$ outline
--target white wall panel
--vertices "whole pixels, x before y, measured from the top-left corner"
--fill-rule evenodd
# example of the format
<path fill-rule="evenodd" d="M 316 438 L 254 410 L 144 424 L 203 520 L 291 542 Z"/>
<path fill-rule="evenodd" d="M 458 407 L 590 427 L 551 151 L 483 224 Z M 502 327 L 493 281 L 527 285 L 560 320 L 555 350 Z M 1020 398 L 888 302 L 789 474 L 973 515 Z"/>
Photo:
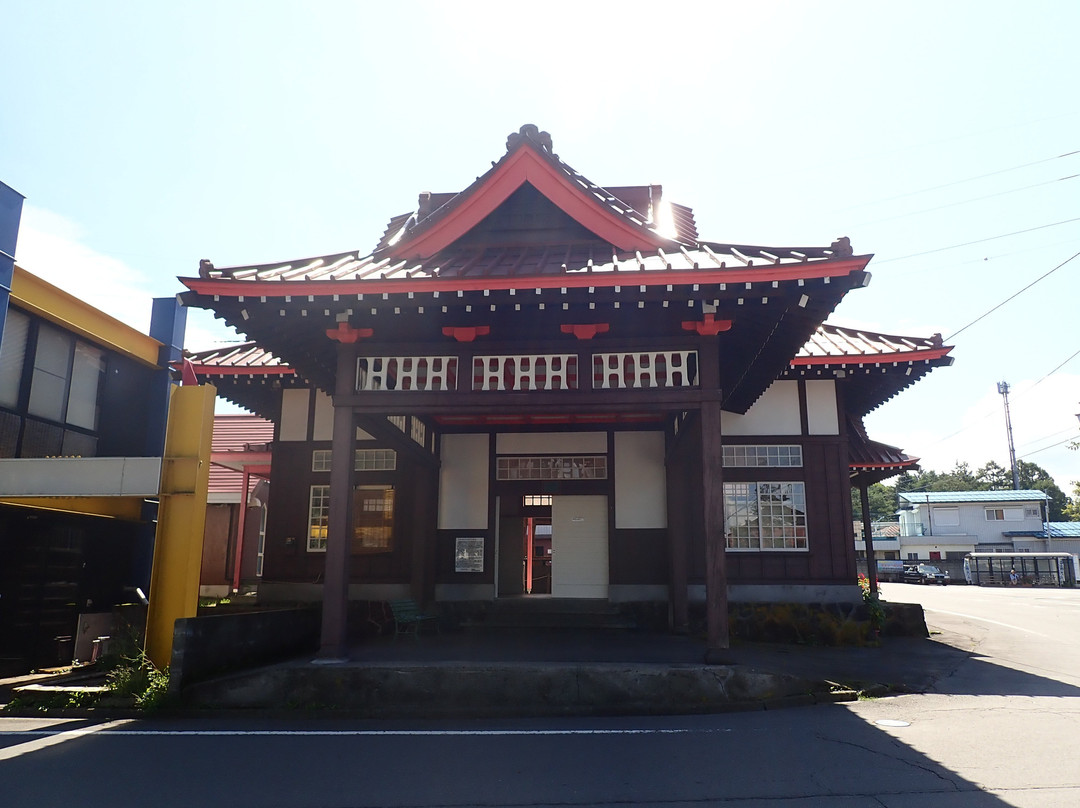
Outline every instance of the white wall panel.
<path fill-rule="evenodd" d="M 486 530 L 488 526 L 489 441 L 487 435 L 457 434 L 442 435 L 441 442 L 438 528 L 443 529 L 475 529 Z"/>
<path fill-rule="evenodd" d="M 839 419 L 836 399 L 835 382 L 831 380 L 808 380 L 806 384 L 808 415 L 808 429 L 810 435 L 834 435 L 839 433 Z"/>
<path fill-rule="evenodd" d="M 308 414 L 309 404 L 309 389 L 284 389 L 282 393 L 282 407 L 279 437 L 280 441 L 307 441 Z"/>
<path fill-rule="evenodd" d="M 313 440 L 320 441 L 327 441 L 332 440 L 333 432 L 333 410 L 332 397 L 321 391 L 315 391 L 315 410 L 313 434 Z"/>
<path fill-rule="evenodd" d="M 607 454 L 607 435 L 602 432 L 575 432 L 571 433 L 504 433 L 496 436 L 496 454 L 532 455 L 537 454 Z"/>
<path fill-rule="evenodd" d="M 664 434 L 660 432 L 619 432 L 614 435 L 616 528 L 663 528 L 667 527 L 665 448 Z"/>
<path fill-rule="evenodd" d="M 778 381 L 773 383 L 744 415 L 723 411 L 722 416 L 722 432 L 725 437 L 744 435 L 800 435 L 801 431 L 797 381 Z"/>

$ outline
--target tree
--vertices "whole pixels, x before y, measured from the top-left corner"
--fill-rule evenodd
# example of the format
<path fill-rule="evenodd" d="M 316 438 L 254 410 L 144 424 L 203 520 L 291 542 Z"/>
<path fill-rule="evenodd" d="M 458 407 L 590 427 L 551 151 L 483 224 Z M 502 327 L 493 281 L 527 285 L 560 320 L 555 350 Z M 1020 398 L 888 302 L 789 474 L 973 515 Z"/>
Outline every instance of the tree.
<path fill-rule="evenodd" d="M 1063 515 L 1067 521 L 1080 521 L 1080 481 L 1072 481 L 1073 487 L 1073 496 L 1068 505 L 1064 508 Z"/>
<path fill-rule="evenodd" d="M 871 485 L 868 489 L 868 500 L 870 512 L 871 522 L 888 521 L 895 521 L 895 515 L 897 508 L 897 498 L 895 489 L 880 482 Z M 851 490 L 853 519 L 862 522 L 861 499 L 859 489 L 853 486 Z"/>

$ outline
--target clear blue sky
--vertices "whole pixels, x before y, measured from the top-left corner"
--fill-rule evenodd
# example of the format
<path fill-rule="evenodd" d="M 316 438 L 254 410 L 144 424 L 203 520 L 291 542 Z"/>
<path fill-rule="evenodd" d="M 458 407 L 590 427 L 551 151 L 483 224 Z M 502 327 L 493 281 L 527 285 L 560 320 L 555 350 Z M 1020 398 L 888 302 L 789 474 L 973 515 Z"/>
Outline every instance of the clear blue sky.
<path fill-rule="evenodd" d="M 180 291 L 176 276 L 195 274 L 200 257 L 224 266 L 372 248 L 390 215 L 413 209 L 418 191 L 459 191 L 503 154 L 506 135 L 528 121 L 551 133 L 558 155 L 600 185 L 662 183 L 669 199 L 694 207 L 701 234 L 711 240 L 780 246 L 825 245 L 846 234 L 857 251 L 874 253 L 872 284 L 851 294 L 830 320 L 892 333 L 951 336 L 1047 272 L 1046 278 L 954 338 L 956 365 L 936 372 L 867 418 L 871 435 L 924 458 L 923 467 L 945 471 L 957 461 L 1008 463 L 999 380 L 1009 381 L 1017 454 L 1048 469 L 1067 493 L 1080 475 L 1080 455 L 1063 444 L 1080 436 L 1079 257 L 1054 271 L 1080 249 L 1080 47 L 1080 4 L 1063 2 L 749 3 L 285 3 L 9 3 L 2 14 L 5 50 L 0 88 L 0 178 L 27 197 L 19 264 L 144 328 L 151 298 Z M 226 337 L 207 316 L 192 316 L 189 348 Z"/>

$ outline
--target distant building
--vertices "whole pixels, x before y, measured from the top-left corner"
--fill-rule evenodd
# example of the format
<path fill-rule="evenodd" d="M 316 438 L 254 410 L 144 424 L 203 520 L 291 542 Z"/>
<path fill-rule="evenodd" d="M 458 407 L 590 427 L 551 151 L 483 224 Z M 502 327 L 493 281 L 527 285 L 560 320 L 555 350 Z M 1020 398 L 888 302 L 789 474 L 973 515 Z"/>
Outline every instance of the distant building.
<path fill-rule="evenodd" d="M 1046 521 L 1048 501 L 1045 493 L 1037 490 L 998 490 L 993 491 L 925 492 L 899 493 L 900 553 L 904 560 L 962 560 L 967 553 L 1024 550 L 1039 551 L 1046 550 Z"/>

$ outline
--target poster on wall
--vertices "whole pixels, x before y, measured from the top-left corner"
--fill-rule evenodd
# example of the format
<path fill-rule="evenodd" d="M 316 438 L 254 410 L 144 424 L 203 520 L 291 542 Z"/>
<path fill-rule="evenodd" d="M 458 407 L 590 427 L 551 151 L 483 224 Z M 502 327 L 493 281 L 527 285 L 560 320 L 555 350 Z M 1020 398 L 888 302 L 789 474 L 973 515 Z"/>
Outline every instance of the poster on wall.
<path fill-rule="evenodd" d="M 455 558 L 455 572 L 483 572 L 484 566 L 484 537 L 458 537 L 456 541 Z"/>

